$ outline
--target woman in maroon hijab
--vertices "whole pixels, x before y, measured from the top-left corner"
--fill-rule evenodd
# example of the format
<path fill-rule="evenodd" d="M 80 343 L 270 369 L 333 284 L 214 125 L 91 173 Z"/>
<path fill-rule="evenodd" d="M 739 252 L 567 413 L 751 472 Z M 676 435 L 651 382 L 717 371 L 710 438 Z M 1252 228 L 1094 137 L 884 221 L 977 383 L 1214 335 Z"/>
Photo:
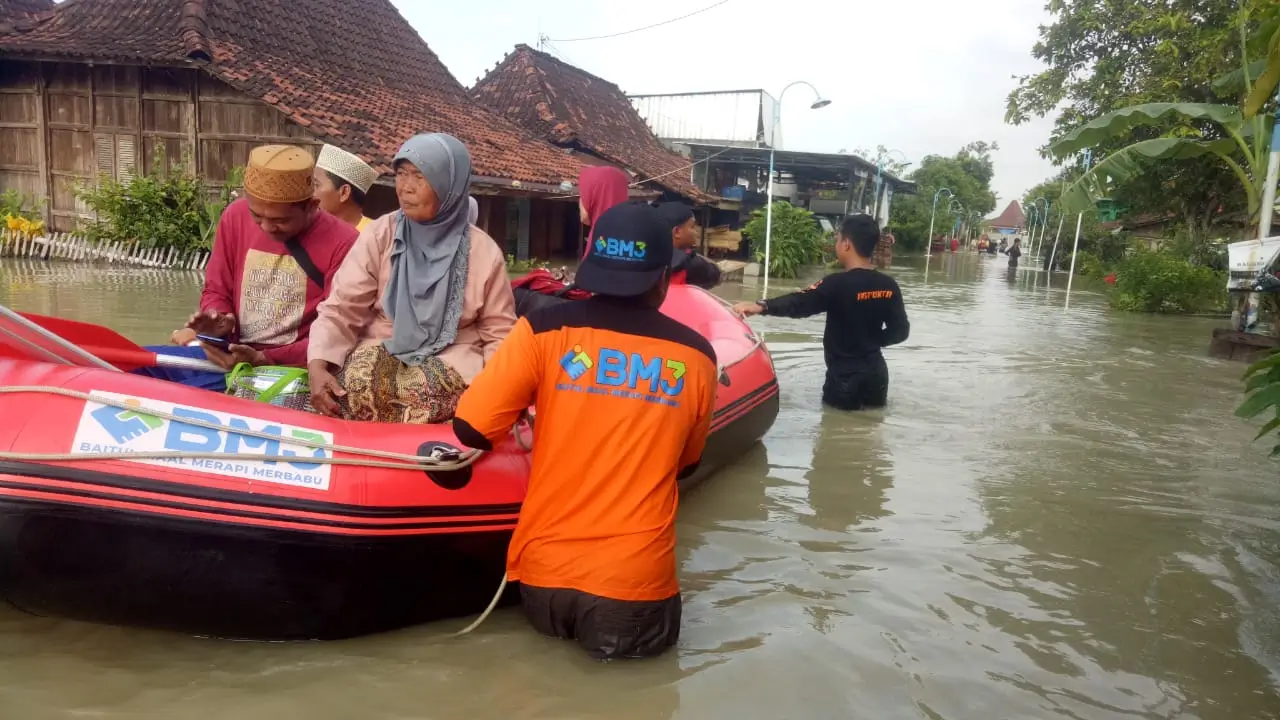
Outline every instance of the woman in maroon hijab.
<path fill-rule="evenodd" d="M 628 200 L 629 177 L 621 170 L 612 166 L 584 167 L 579 177 L 580 217 L 582 224 L 591 228 L 583 250 L 583 257 L 585 257 L 590 244 L 596 220 L 607 210 Z"/>

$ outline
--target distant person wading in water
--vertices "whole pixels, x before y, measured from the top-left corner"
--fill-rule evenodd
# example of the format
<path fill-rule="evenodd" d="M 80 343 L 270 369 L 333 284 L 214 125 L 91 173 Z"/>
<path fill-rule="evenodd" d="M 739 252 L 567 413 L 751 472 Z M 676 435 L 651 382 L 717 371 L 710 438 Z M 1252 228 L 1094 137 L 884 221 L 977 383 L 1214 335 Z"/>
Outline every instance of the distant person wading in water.
<path fill-rule="evenodd" d="M 886 404 L 889 378 L 881 348 L 904 342 L 909 334 L 909 324 L 899 286 L 894 279 L 876 270 L 871 259 L 879 236 L 878 224 L 870 215 L 849 216 L 843 222 L 834 248 L 844 270 L 826 277 L 806 290 L 752 303 L 737 303 L 733 310 L 744 316 L 760 314 L 798 318 L 827 313 L 823 342 L 827 371 L 822 397 L 825 404 L 844 410 L 882 407 Z"/>
<path fill-rule="evenodd" d="M 1019 259 L 1022 253 L 1021 251 L 1020 238 L 1016 238 L 1007 253 L 1009 260 L 1008 267 L 1015 270 L 1018 266 Z"/>

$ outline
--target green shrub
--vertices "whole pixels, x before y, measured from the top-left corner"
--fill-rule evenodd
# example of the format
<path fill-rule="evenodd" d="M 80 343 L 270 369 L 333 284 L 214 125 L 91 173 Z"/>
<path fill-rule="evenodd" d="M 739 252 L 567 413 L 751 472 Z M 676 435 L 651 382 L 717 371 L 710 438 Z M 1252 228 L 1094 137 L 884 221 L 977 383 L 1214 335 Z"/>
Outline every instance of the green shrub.
<path fill-rule="evenodd" d="M 1273 352 L 1265 358 L 1253 364 L 1246 369 L 1243 378 L 1246 382 L 1245 392 L 1248 396 L 1235 412 L 1238 417 L 1252 419 L 1269 411 L 1271 418 L 1259 431 L 1254 439 L 1256 441 L 1269 434 L 1275 433 L 1280 426 L 1280 352 Z M 1280 456 L 1280 444 L 1275 444 L 1270 453 L 1272 457 Z"/>
<path fill-rule="evenodd" d="M 125 182 L 103 177 L 96 187 L 81 187 L 77 194 L 96 215 L 96 220 L 85 223 L 82 230 L 91 241 L 102 243 L 120 242 L 137 243 L 146 248 L 176 248 L 182 251 L 211 248 L 217 224 L 222 212 L 232 199 L 232 191 L 242 183 L 243 171 L 237 167 L 216 196 L 201 179 L 182 171 L 163 172 L 163 158 L 158 158 L 151 173 L 139 175 Z"/>
<path fill-rule="evenodd" d="M 9 189 L 0 194 L 0 218 L 9 217 L 21 218 L 33 222 L 41 219 L 39 205 L 30 201 L 15 189 Z"/>
<path fill-rule="evenodd" d="M 772 236 L 770 251 L 769 276 L 784 278 L 794 278 L 802 266 L 821 263 L 824 255 L 824 234 L 811 212 L 784 201 L 775 201 L 773 205 Z M 765 210 L 761 208 L 754 211 L 751 219 L 743 229 L 743 233 L 750 242 L 750 248 L 754 261 L 762 264 L 764 257 L 766 226 Z"/>
<path fill-rule="evenodd" d="M 1112 306 L 1123 311 L 1183 314 L 1221 310 L 1226 306 L 1227 298 L 1225 274 L 1204 266 L 1193 264 L 1182 258 L 1168 253 L 1140 250 L 1131 255 L 1118 266 L 1116 273 L 1116 284 L 1111 297 Z"/>
<path fill-rule="evenodd" d="M 1094 253 L 1082 250 L 1077 253 L 1075 263 L 1075 275 L 1082 277 L 1087 277 L 1101 279 L 1108 273 L 1101 259 Z"/>
<path fill-rule="evenodd" d="M 528 259 L 523 261 L 516 259 L 515 255 L 509 253 L 505 255 L 505 263 L 507 272 L 512 273 L 525 273 L 535 268 L 548 268 L 548 263 L 539 261 L 535 258 Z"/>

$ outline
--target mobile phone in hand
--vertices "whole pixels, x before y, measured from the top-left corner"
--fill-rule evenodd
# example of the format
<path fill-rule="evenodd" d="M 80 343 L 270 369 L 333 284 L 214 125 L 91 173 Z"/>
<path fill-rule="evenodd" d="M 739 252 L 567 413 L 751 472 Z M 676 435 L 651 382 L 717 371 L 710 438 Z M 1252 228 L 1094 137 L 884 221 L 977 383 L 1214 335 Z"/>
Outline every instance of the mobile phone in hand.
<path fill-rule="evenodd" d="M 224 352 L 229 352 L 230 342 L 228 339 L 208 336 L 199 334 L 195 337 L 201 342 L 210 345 Z"/>

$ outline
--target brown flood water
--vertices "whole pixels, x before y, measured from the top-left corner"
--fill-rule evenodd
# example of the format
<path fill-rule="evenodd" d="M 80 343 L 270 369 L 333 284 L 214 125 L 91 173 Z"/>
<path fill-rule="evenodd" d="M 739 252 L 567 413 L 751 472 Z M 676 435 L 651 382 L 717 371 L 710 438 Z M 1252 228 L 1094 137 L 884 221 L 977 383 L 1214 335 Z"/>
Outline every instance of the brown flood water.
<path fill-rule="evenodd" d="M 927 286 L 918 260 L 900 259 L 893 271 L 903 285 L 913 325 L 911 340 L 888 353 L 893 382 L 886 411 L 847 415 L 820 408 L 822 320 L 761 319 L 782 383 L 782 413 L 766 441 L 682 501 L 678 546 L 686 617 L 679 650 L 653 662 L 594 664 L 569 645 L 536 637 L 515 610 L 501 610 L 465 639 L 441 639 L 465 620 L 346 642 L 286 644 L 232 643 L 28 616 L 0 606 L 0 718 L 384 719 L 431 718 L 680 719 L 801 718 L 1197 718 L 1231 720 L 1280 717 L 1280 474 L 1250 427 L 1233 418 L 1242 367 L 1204 357 L 1212 320 L 1111 314 L 1100 296 L 1077 290 L 1069 313 L 1062 312 L 1062 275 L 1050 290 L 1032 268 L 1006 278 L 1003 259 L 963 256 L 934 261 Z M 160 342 L 196 305 L 199 279 L 191 275 L 55 265 L 0 263 L 0 302 L 24 309 L 107 323 L 143 342 Z M 734 286 L 723 291 L 731 299 L 758 291 Z"/>

